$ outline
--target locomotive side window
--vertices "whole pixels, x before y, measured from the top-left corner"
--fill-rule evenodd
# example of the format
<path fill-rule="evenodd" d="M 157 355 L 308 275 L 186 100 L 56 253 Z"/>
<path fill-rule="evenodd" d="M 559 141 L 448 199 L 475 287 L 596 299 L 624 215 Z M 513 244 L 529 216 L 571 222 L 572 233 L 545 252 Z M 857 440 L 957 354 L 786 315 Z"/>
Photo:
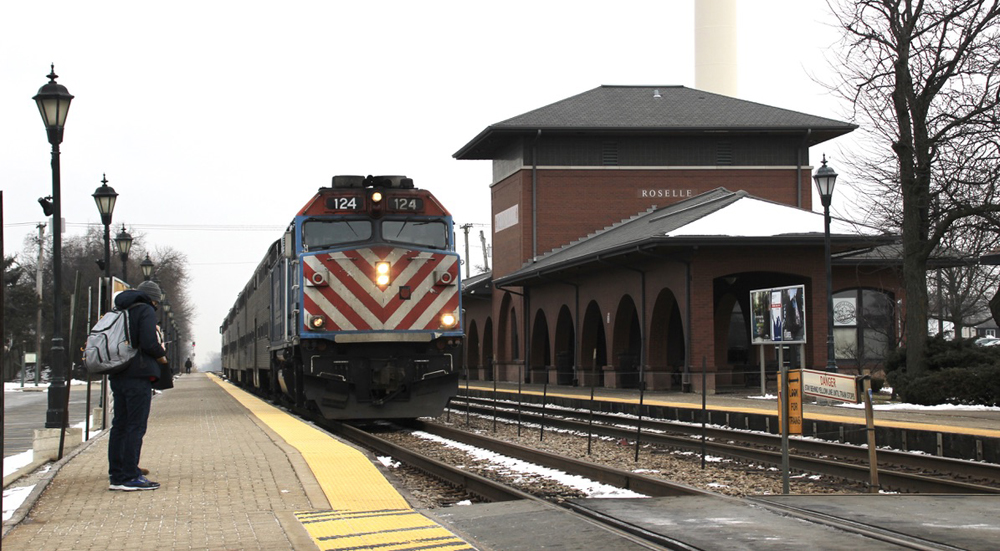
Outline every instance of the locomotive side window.
<path fill-rule="evenodd" d="M 446 224 L 440 221 L 412 220 L 386 220 L 382 222 L 382 236 L 386 241 L 410 244 L 432 248 L 445 249 L 448 245 L 447 241 L 448 233 Z"/>
<path fill-rule="evenodd" d="M 303 223 L 302 229 L 304 249 L 309 250 L 321 249 L 343 244 L 364 241 L 371 238 L 373 231 L 371 222 L 367 220 L 322 220 L 312 219 Z"/>

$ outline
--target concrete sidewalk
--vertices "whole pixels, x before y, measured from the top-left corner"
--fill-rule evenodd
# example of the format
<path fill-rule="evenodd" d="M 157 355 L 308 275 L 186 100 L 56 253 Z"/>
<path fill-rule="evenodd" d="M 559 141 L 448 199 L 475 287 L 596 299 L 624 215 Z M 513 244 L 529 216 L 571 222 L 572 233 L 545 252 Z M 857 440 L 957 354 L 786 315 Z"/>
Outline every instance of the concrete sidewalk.
<path fill-rule="evenodd" d="M 163 485 L 156 491 L 125 492 L 108 490 L 106 433 L 88 443 L 65 461 L 40 495 L 22 520 L 17 513 L 10 522 L 17 522 L 1 541 L 5 550 L 59 550 L 262 549 L 317 549 L 292 512 L 330 507 L 298 453 L 270 431 L 204 373 L 177 378 L 174 388 L 154 397 L 140 464 L 151 471 L 149 478 Z"/>

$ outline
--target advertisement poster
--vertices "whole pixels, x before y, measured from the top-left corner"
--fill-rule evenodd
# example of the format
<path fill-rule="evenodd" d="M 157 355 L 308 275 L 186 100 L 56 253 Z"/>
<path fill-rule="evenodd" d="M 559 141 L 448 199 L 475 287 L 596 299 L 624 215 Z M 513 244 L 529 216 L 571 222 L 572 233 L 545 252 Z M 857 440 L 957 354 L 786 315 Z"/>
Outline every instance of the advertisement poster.
<path fill-rule="evenodd" d="M 751 291 L 751 326 L 752 342 L 759 344 L 763 344 L 771 342 L 770 318 L 770 290 L 763 290 L 761 291 Z"/>
<path fill-rule="evenodd" d="M 805 342 L 805 329 L 804 314 L 802 296 L 802 287 L 791 287 L 781 290 L 781 300 L 783 316 L 783 326 L 782 341 L 789 342 Z"/>
<path fill-rule="evenodd" d="M 781 290 L 771 290 L 770 309 L 771 333 L 773 341 L 778 342 L 783 340 L 783 322 L 782 315 Z"/>
<path fill-rule="evenodd" d="M 770 344 L 774 343 L 801 344 L 806 343 L 806 316 L 804 300 L 804 285 L 754 290 L 750 292 L 751 314 L 750 319 L 752 340 L 753 344 Z"/>

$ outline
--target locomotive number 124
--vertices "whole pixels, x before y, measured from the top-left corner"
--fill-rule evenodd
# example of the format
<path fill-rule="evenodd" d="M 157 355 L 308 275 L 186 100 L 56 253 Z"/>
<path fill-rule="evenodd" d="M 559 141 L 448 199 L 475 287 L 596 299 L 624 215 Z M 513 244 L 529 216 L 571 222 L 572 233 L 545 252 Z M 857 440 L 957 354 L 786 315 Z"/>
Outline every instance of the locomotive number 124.
<path fill-rule="evenodd" d="M 356 210 L 360 209 L 357 196 L 345 196 L 343 197 L 327 197 L 326 204 L 327 209 L 332 210 Z"/>
<path fill-rule="evenodd" d="M 396 211 L 401 211 L 418 212 L 423 210 L 423 199 L 414 197 L 391 197 L 390 209 Z"/>

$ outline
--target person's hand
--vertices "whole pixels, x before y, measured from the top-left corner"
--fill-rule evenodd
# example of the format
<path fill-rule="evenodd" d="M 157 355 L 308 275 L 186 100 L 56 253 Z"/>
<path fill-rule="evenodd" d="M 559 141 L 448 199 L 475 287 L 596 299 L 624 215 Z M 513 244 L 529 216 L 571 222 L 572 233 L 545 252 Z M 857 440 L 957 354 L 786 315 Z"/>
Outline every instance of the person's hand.
<path fill-rule="evenodd" d="M 166 356 L 162 356 L 156 359 L 157 363 L 162 364 L 168 364 L 168 360 L 167 360 Z"/>

